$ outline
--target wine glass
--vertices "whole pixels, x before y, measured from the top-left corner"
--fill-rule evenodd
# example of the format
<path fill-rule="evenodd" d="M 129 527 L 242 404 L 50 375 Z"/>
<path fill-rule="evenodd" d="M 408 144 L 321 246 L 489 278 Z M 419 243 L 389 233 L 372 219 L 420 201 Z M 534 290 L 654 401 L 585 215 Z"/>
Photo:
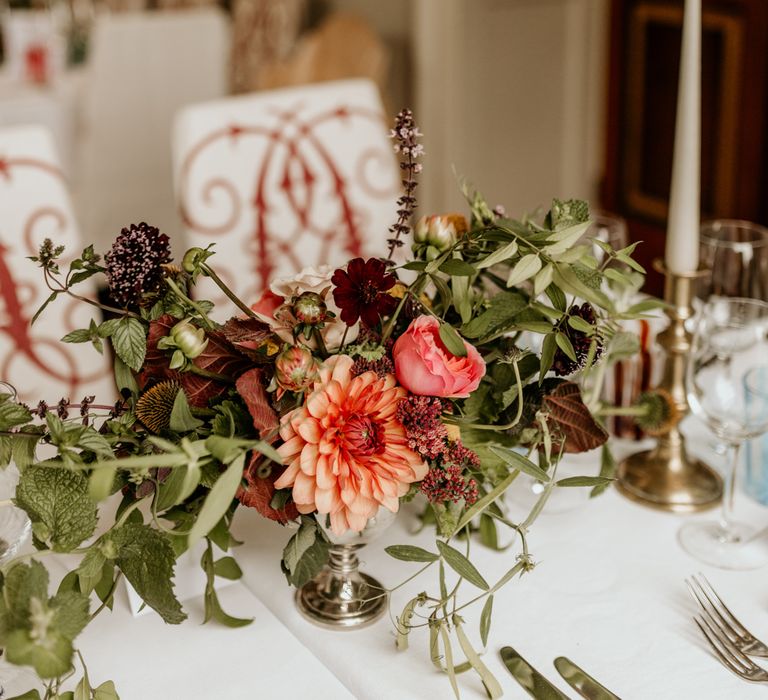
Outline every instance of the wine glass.
<path fill-rule="evenodd" d="M 703 223 L 700 232 L 700 256 L 702 266 L 711 270 L 711 275 L 700 279 L 697 285 L 697 296 L 703 301 L 714 295 L 720 296 L 752 298 L 768 301 L 768 228 L 747 221 L 723 219 L 719 219 Z"/>
<path fill-rule="evenodd" d="M 761 389 L 761 380 L 768 376 L 768 303 L 759 300 L 743 298 L 712 297 L 701 310 L 692 343 L 686 378 L 688 400 L 694 414 L 703 419 L 707 426 L 730 451 L 730 465 L 725 481 L 720 521 L 699 521 L 686 524 L 678 533 L 679 541 L 686 551 L 705 563 L 723 568 L 740 570 L 756 568 L 768 562 L 768 544 L 763 538 L 753 537 L 757 530 L 734 519 L 734 496 L 740 449 L 745 440 L 761 435 L 768 430 L 768 393 Z"/>

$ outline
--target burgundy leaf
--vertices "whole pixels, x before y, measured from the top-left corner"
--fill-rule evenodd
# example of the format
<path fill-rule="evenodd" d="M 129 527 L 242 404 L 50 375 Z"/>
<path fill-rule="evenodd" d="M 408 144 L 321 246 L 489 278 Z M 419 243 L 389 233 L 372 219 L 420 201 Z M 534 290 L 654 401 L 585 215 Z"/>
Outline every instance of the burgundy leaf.
<path fill-rule="evenodd" d="M 190 405 L 197 407 L 206 407 L 211 399 L 227 390 L 229 383 L 197 375 L 189 371 L 181 372 L 169 369 L 170 353 L 157 348 L 159 340 L 169 334 L 171 328 L 179 321 L 167 313 L 150 323 L 145 362 L 138 379 L 140 385 L 143 389 L 150 382 L 165 379 L 174 379 L 184 388 Z M 208 343 L 204 352 L 192 362 L 199 368 L 234 379 L 250 367 L 251 363 L 228 342 L 223 333 L 217 331 L 207 332 Z"/>
<path fill-rule="evenodd" d="M 236 497 L 244 506 L 254 508 L 263 516 L 280 523 L 285 524 L 298 517 L 299 513 L 293 501 L 289 501 L 282 510 L 276 510 L 270 505 L 275 492 L 274 483 L 283 470 L 275 465 L 269 477 L 259 477 L 258 468 L 263 459 L 262 455 L 254 452 L 248 465 L 244 472 L 244 476 L 247 486 L 239 488 Z"/>
<path fill-rule="evenodd" d="M 169 334 L 171 329 L 177 320 L 168 313 L 150 322 L 147 343 L 146 355 L 143 367 L 137 378 L 139 384 L 142 389 L 154 380 L 173 379 L 178 380 L 180 372 L 169 369 L 170 356 L 164 351 L 157 348 L 159 340 Z"/>
<path fill-rule="evenodd" d="M 594 449 L 607 441 L 609 435 L 595 420 L 582 400 L 580 389 L 576 383 L 566 381 L 559 384 L 549 393 L 543 397 L 542 403 L 548 414 L 548 423 L 555 437 L 564 440 L 564 451 L 570 453 L 582 452 Z"/>
<path fill-rule="evenodd" d="M 279 421 L 276 413 L 272 407 L 262 382 L 263 371 L 257 367 L 247 371 L 239 377 L 236 383 L 236 388 L 239 394 L 245 402 L 253 421 L 254 426 L 259 434 L 263 438 L 278 427 Z"/>
<path fill-rule="evenodd" d="M 193 361 L 193 365 L 210 372 L 234 379 L 250 367 L 251 363 L 228 342 L 221 332 L 217 331 L 207 332 L 208 343 L 203 353 Z M 197 407 L 206 407 L 211 399 L 227 390 L 230 385 L 228 383 L 200 376 L 188 371 L 181 374 L 178 380 L 185 390 L 190 404 Z"/>
<path fill-rule="evenodd" d="M 260 350 L 273 335 L 269 325 L 255 318 L 241 318 L 233 317 L 227 321 L 221 329 L 222 335 L 238 350 L 253 360 L 259 362 L 268 362 L 267 354 Z"/>

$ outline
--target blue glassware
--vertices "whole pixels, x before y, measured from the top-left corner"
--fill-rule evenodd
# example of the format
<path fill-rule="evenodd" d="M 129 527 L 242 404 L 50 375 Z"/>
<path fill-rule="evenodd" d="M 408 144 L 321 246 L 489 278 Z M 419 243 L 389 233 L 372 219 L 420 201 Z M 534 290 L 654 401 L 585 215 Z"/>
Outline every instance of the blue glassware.
<path fill-rule="evenodd" d="M 759 502 L 768 505 L 768 433 L 752 440 L 748 443 L 746 453 L 746 469 L 747 473 L 744 488 L 748 494 Z M 748 397 L 763 397 L 768 396 L 768 368 L 760 367 L 750 372 L 745 379 L 745 387 Z"/>

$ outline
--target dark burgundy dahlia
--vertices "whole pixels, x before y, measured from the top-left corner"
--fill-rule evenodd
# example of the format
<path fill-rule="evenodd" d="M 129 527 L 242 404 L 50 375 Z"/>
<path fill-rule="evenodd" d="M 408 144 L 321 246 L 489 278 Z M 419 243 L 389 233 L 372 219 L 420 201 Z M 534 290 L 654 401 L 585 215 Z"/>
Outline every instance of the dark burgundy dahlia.
<path fill-rule="evenodd" d="M 107 277 L 110 293 L 115 302 L 123 306 L 137 305 L 144 294 L 159 290 L 163 275 L 162 265 L 169 263 L 172 259 L 169 238 L 154 227 L 143 222 L 123 229 L 105 256 L 107 271 Z"/>
<path fill-rule="evenodd" d="M 359 319 L 363 325 L 368 327 L 375 326 L 382 316 L 390 315 L 398 305 L 397 299 L 387 293 L 397 282 L 396 276 L 388 270 L 386 263 L 382 259 L 373 258 L 365 261 L 361 258 L 355 258 L 349 262 L 347 269 L 336 269 L 331 280 L 335 286 L 333 293 L 334 301 L 341 311 L 340 319 L 350 326 L 354 325 Z"/>

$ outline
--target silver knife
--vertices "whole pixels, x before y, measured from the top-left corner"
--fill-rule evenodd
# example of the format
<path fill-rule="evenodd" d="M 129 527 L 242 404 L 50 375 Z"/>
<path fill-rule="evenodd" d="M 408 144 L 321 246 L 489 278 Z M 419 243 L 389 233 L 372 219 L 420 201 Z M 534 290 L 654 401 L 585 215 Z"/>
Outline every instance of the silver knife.
<path fill-rule="evenodd" d="M 535 669 L 512 648 L 507 646 L 501 649 L 500 654 L 502 660 L 514 678 L 530 695 L 538 700 L 571 700 Z"/>
<path fill-rule="evenodd" d="M 611 692 L 570 660 L 564 657 L 559 657 L 554 660 L 554 664 L 557 670 L 566 682 L 582 696 L 588 700 L 621 700 L 615 694 Z"/>

